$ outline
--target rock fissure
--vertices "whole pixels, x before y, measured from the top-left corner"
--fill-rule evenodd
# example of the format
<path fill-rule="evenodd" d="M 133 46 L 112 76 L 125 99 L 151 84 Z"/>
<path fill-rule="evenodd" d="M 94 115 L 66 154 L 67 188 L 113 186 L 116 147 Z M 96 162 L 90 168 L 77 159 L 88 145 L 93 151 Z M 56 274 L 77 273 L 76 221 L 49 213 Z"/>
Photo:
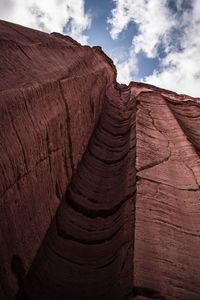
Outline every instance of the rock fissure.
<path fill-rule="evenodd" d="M 66 117 L 67 131 L 67 135 L 69 146 L 69 152 L 71 165 L 72 171 L 73 173 L 74 168 L 73 155 L 72 142 L 71 138 L 70 121 L 69 109 L 68 107 L 67 100 L 65 98 L 62 86 L 62 82 L 60 81 L 59 80 L 59 85 L 63 101 L 65 105 L 66 111 Z"/>

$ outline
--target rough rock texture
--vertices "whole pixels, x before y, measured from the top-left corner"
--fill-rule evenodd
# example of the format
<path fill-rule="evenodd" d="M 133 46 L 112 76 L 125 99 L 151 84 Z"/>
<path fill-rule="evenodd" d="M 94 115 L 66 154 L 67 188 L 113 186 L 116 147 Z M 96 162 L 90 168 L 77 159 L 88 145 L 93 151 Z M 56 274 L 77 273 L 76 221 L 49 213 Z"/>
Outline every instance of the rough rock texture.
<path fill-rule="evenodd" d="M 23 295 L 18 299 L 40 299 L 41 291 L 43 299 L 132 299 L 133 222 L 134 218 L 133 211 L 133 198 L 135 194 L 135 174 L 134 170 L 135 156 L 134 113 L 134 104 L 131 100 L 129 89 L 122 91 L 115 89 L 111 86 L 106 92 L 103 109 L 98 123 L 86 150 L 69 186 L 63 202 L 57 211 L 55 218 L 50 229 L 24 284 Z"/>
<path fill-rule="evenodd" d="M 5 294 L 6 299 L 12 299 L 16 293 L 20 279 L 28 269 L 46 232 L 75 169 L 84 152 L 89 139 L 101 112 L 107 87 L 112 83 L 115 77 L 115 69 L 98 48 L 81 47 L 70 39 L 60 39 L 59 35 L 50 35 L 5 22 L 0 22 L 0 217 L 0 291 Z M 17 265 L 13 262 L 15 256 L 19 257 Z"/>
<path fill-rule="evenodd" d="M 116 70 L 110 59 L 97 47 L 82 46 L 70 38 L 54 33 L 50 35 L 6 22 L 0 21 L 0 28 L 0 296 L 1 300 L 12 300 L 18 292 L 17 299 L 36 300 L 80 300 L 167 299 L 200 300 L 200 188 L 200 100 L 147 85 L 132 82 L 129 86 L 116 84 Z"/>
<path fill-rule="evenodd" d="M 141 286 L 154 289 L 167 299 L 200 299 L 200 221 L 199 217 L 200 211 L 200 160 L 199 156 L 200 142 L 200 100 L 185 96 L 179 96 L 170 92 L 152 87 L 139 84 L 132 84 L 131 90 L 133 94 L 137 95 L 136 136 L 137 143 L 136 152 L 137 188 L 134 260 L 134 285 Z"/>

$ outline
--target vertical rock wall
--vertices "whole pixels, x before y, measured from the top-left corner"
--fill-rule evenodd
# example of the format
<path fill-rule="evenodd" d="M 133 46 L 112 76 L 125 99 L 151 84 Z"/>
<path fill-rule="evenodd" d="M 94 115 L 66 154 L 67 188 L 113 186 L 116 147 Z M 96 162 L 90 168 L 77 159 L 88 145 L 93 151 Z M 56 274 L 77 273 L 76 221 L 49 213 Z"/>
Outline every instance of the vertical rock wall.
<path fill-rule="evenodd" d="M 161 89 L 146 84 L 132 83 L 128 86 L 116 84 L 116 70 L 109 58 L 97 47 L 82 46 L 70 38 L 54 33 L 50 35 L 0 20 L 0 293 L 0 300 L 13 300 L 18 290 L 18 300 L 63 300 L 84 300 L 165 299 L 200 300 L 200 224 L 199 219 L 200 187 L 200 100 Z"/>
<path fill-rule="evenodd" d="M 200 119 L 200 101 L 189 97 L 177 95 L 163 90 L 141 85 L 133 85 L 132 93 L 136 94 L 137 109 L 136 124 L 137 151 L 136 149 L 137 188 L 135 235 L 134 264 L 134 286 L 139 287 L 144 295 L 150 295 L 157 299 L 170 299 L 195 300 L 200 299 L 200 256 L 199 252 L 200 246 L 200 224 L 199 220 L 200 202 L 200 169 L 199 146 L 200 131 L 198 126 Z"/>
<path fill-rule="evenodd" d="M 24 286 L 18 299 L 80 299 L 85 300 L 92 299 L 132 299 L 133 228 L 134 214 L 135 178 L 135 140 L 134 99 L 130 98 L 130 89 L 121 90 L 111 86 L 106 92 L 103 109 L 98 123 L 92 135 L 86 151 L 74 175 L 61 205 L 58 210 L 47 235 L 25 281 Z"/>
<path fill-rule="evenodd" d="M 101 113 L 107 86 L 111 84 L 115 77 L 115 70 L 108 59 L 99 50 L 81 46 L 69 39 L 64 39 L 5 22 L 0 22 L 0 137 L 0 269 L 0 299 L 13 299 L 41 243 L 65 192 L 72 175 L 86 148 L 88 141 Z"/>

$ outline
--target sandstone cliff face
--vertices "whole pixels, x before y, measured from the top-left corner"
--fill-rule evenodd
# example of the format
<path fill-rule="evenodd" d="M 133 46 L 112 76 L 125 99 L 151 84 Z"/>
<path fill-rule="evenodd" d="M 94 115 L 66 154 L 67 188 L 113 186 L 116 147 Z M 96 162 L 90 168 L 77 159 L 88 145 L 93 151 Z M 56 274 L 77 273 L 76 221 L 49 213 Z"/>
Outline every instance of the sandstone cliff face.
<path fill-rule="evenodd" d="M 73 173 L 82 155 L 101 112 L 107 87 L 112 83 L 115 77 L 115 69 L 98 48 L 81 47 L 70 39 L 62 40 L 59 36 L 50 35 L 1 21 L 0 26 L 0 78 L 0 133 L 1 137 L 0 150 L 0 228 L 1 232 L 0 237 L 0 282 L 1 288 L 7 298 L 12 299 L 16 293 L 19 277 L 24 275 L 17 274 L 20 267 L 11 267 L 13 259 L 16 255 L 24 270 L 27 271 L 63 196 Z"/>
<path fill-rule="evenodd" d="M 18 299 L 92 299 L 108 299 L 200 299 L 200 224 L 199 220 L 200 206 L 200 130 L 200 100 L 166 91 L 146 84 L 132 83 L 127 87 L 116 83 L 116 69 L 108 57 L 97 47 L 82 46 L 70 38 L 54 33 L 50 35 L 1 21 L 0 28 L 0 213 L 0 299 L 11 300 L 18 293 Z"/>
<path fill-rule="evenodd" d="M 200 136 L 199 126 L 200 122 L 200 100 L 184 96 L 179 96 L 173 93 L 152 87 L 139 84 L 133 84 L 131 90 L 136 96 L 137 105 L 136 126 L 136 138 L 137 142 L 136 153 L 137 189 L 134 258 L 134 285 L 148 287 L 156 290 L 167 299 L 200 299 L 200 224 L 199 220 L 200 202 L 200 160 L 199 156 Z"/>

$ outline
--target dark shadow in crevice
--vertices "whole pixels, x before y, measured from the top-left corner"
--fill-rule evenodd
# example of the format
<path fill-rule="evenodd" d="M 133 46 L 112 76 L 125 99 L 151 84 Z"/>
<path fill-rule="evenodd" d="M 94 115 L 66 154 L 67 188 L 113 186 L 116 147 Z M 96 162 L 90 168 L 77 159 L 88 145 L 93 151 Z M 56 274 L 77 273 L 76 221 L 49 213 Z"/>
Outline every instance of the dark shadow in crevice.
<path fill-rule="evenodd" d="M 153 299 L 166 300 L 165 296 L 162 296 L 159 291 L 149 288 L 142 287 L 138 286 L 134 286 L 136 287 L 133 287 L 133 294 L 134 298 L 138 296 L 142 296 L 150 299 Z"/>

